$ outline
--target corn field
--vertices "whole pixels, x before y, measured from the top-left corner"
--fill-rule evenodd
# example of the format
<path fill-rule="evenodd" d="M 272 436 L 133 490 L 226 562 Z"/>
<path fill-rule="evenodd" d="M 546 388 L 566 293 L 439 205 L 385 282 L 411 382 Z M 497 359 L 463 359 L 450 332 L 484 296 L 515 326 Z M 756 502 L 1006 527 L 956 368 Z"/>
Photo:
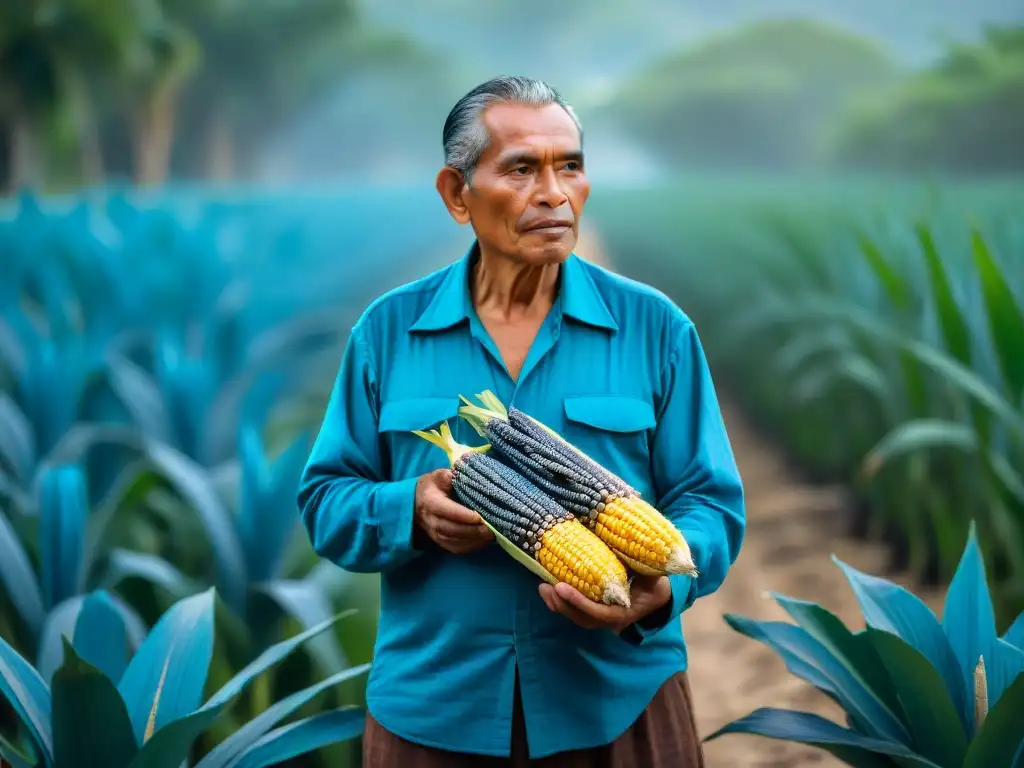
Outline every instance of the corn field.
<path fill-rule="evenodd" d="M 591 209 L 618 269 L 669 292 L 693 316 L 706 342 L 719 381 L 812 479 L 850 484 L 860 503 L 852 522 L 856 531 L 891 542 L 900 567 L 910 565 L 923 579 L 948 581 L 957 565 L 971 518 L 977 520 L 995 590 L 998 613 L 1005 623 L 1024 606 L 1024 217 L 1024 190 L 1012 183 L 934 185 L 854 180 L 842 182 L 683 182 L 669 188 L 596 196 Z"/>
<path fill-rule="evenodd" d="M 370 660 L 377 608 L 373 582 L 350 578 L 331 564 L 317 563 L 296 515 L 295 492 L 347 332 L 363 306 L 386 289 L 437 266 L 450 254 L 453 231 L 418 189 L 279 196 L 180 189 L 150 197 L 114 191 L 63 200 L 25 196 L 0 211 L 0 639 L 0 666 L 7 670 L 21 658 L 38 670 L 38 686 L 54 684 L 62 673 L 62 639 L 100 633 L 87 606 L 103 605 L 127 640 L 127 652 L 143 657 L 144 637 L 157 620 L 200 610 L 197 596 L 215 588 L 218 630 L 208 680 L 224 685 L 273 644 L 325 623 L 349 607 L 360 611 L 246 688 L 241 704 L 216 721 L 193 750 L 194 759 L 276 703 Z M 12 727 L 31 707 L 5 686 L 0 720 L 0 755 L 15 765 L 47 738 Z M 338 704 L 361 704 L 362 684 L 329 691 L 299 709 L 310 716 Z M 322 765 L 341 765 L 355 754 L 345 745 L 321 752 Z M 182 657 L 180 674 L 201 694 L 205 681 Z M 53 765 L 45 748 L 39 764 Z M 389 226 L 397 216 L 409 229 Z"/>
<path fill-rule="evenodd" d="M 210 660 L 200 676 L 180 650 L 182 688 L 230 691 L 240 699 L 200 736 L 189 753 L 190 765 L 217 765 L 218 745 L 241 739 L 270 712 L 334 718 L 363 703 L 361 666 L 372 658 L 377 605 L 376 579 L 346 574 L 313 556 L 295 510 L 295 491 L 348 331 L 357 316 L 380 292 L 461 256 L 469 233 L 454 228 L 433 190 L 368 189 L 283 193 L 176 188 L 160 192 L 98 191 L 71 198 L 22 197 L 0 205 L 0 669 L 17 653 L 56 694 L 72 647 L 84 654 L 102 616 L 124 631 L 127 652 L 145 660 L 183 611 L 211 617 L 216 593 L 216 636 L 193 652 Z M 894 182 L 700 182 L 644 190 L 596 190 L 588 210 L 615 270 L 669 292 L 697 322 L 719 383 L 800 467 L 815 480 L 847 484 L 860 502 L 850 522 L 857 533 L 889 542 L 897 559 L 931 581 L 949 581 L 975 519 L 1002 624 L 1024 608 L 1024 216 L 1024 191 L 1010 184 L 917 186 Z M 0 755 L 15 765 L 61 765 L 31 752 L 42 731 L 17 727 L 31 708 L 5 687 L 0 698 Z M 357 765 L 358 745 L 328 743 L 302 766 Z M 282 663 L 272 669 L 250 665 L 270 655 Z M 338 734 L 350 734 L 350 720 L 331 719 Z"/>

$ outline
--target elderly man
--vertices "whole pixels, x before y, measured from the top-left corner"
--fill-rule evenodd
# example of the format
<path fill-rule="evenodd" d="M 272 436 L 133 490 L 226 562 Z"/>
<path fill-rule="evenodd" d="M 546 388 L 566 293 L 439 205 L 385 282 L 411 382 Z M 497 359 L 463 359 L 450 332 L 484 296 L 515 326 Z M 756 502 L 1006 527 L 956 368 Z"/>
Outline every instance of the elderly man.
<path fill-rule="evenodd" d="M 387 768 L 519 765 L 693 768 L 704 764 L 686 677 L 687 655 L 680 618 L 693 601 L 718 589 L 737 554 L 746 528 L 742 488 L 700 341 L 689 318 L 660 292 L 580 260 L 573 252 L 589 187 L 584 168 L 581 127 L 571 108 L 546 83 L 504 76 L 480 85 L 455 104 L 442 131 L 445 162 L 435 184 L 452 218 L 474 230 L 475 242 L 463 259 L 375 300 L 354 326 L 298 496 L 303 519 L 316 552 L 347 570 L 381 573 L 381 608 L 373 667 L 368 682 L 364 766 Z M 477 439 L 457 413 L 460 396 L 487 390 L 546 423 L 652 500 L 685 534 L 700 574 L 634 578 L 630 609 L 590 602 L 566 583 L 552 589 L 498 548 L 477 514 L 451 499 L 451 476 L 443 453 L 413 434 L 447 420 L 461 443 Z"/>

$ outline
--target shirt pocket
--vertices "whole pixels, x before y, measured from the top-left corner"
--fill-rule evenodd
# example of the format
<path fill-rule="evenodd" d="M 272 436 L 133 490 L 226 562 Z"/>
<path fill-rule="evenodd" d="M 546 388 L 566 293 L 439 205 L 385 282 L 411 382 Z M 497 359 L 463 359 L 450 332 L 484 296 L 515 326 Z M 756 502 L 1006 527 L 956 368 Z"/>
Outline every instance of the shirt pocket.
<path fill-rule="evenodd" d="M 617 475 L 646 497 L 651 487 L 651 467 L 649 447 L 649 433 L 656 425 L 654 408 L 650 401 L 631 396 L 617 395 L 568 395 L 563 401 L 566 426 L 563 437 L 605 468 Z"/>
<path fill-rule="evenodd" d="M 445 452 L 412 432 L 440 429 L 441 423 L 447 421 L 455 439 L 461 442 L 464 431 L 458 413 L 460 402 L 457 396 L 435 396 L 390 400 L 382 404 L 378 425 L 378 434 L 385 443 L 390 461 L 390 479 L 395 480 L 418 476 L 435 469 L 450 466 Z"/>

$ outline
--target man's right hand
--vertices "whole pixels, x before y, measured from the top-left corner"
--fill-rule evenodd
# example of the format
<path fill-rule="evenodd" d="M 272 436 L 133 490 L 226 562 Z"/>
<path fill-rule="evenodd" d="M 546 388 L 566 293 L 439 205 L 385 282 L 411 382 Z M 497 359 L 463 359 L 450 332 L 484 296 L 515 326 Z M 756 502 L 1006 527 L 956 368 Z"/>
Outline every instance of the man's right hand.
<path fill-rule="evenodd" d="M 452 471 L 448 469 L 439 469 L 421 476 L 416 485 L 414 509 L 414 520 L 418 529 L 443 549 L 454 554 L 465 554 L 481 549 L 493 540 L 493 534 L 484 524 L 479 514 L 453 500 L 450 495 L 452 491 Z"/>

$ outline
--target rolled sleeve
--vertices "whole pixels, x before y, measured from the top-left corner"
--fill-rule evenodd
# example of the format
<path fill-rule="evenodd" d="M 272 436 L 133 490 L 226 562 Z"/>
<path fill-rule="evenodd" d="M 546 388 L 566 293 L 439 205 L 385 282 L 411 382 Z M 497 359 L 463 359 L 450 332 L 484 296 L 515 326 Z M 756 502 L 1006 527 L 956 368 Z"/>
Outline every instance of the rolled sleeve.
<path fill-rule="evenodd" d="M 651 445 L 651 457 L 658 507 L 683 534 L 690 548 L 698 575 L 670 575 L 671 599 L 666 606 L 627 628 L 621 635 L 630 643 L 641 644 L 674 622 L 699 598 L 715 592 L 722 584 L 742 545 L 746 527 L 744 492 L 705 354 L 693 324 L 687 319 L 681 321 L 662 378 L 663 392 L 655 431 Z"/>
<path fill-rule="evenodd" d="M 417 477 L 388 482 L 378 429 L 377 376 L 361 325 L 357 324 L 349 338 L 319 433 L 300 481 L 298 499 L 302 520 L 314 549 L 319 555 L 352 572 L 384 572 L 409 562 L 422 552 L 414 544 L 414 506 Z"/>

